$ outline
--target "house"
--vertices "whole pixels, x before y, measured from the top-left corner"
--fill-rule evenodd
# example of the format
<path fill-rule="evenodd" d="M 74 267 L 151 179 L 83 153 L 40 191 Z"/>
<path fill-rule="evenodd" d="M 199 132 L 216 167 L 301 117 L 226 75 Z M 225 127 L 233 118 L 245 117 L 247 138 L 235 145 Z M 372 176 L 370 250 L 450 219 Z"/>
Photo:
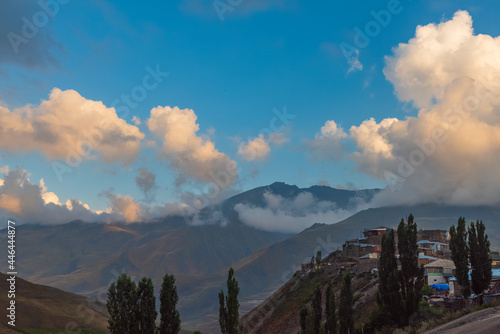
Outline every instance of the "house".
<path fill-rule="evenodd" d="M 376 252 L 372 252 L 364 255 L 359 258 L 358 263 L 358 271 L 359 273 L 368 272 L 372 272 L 373 269 L 377 269 L 379 260 L 380 253 Z"/>
<path fill-rule="evenodd" d="M 421 240 L 417 242 L 417 245 L 420 253 L 431 256 L 437 256 L 441 258 L 448 258 L 450 257 L 449 244 L 435 241 L 423 240 Z"/>
<path fill-rule="evenodd" d="M 448 283 L 448 279 L 454 276 L 454 273 L 456 268 L 453 261 L 445 259 L 440 259 L 424 265 L 425 273 L 424 272 L 425 283 L 429 285 L 435 284 Z"/>
<path fill-rule="evenodd" d="M 449 239 L 449 235 L 448 231 L 444 230 L 419 230 L 417 233 L 417 240 L 424 240 L 433 241 L 437 242 L 448 243 Z"/>
<path fill-rule="evenodd" d="M 499 252 L 490 252 L 490 257 L 492 261 L 492 267 L 495 268 L 500 268 L 500 256 Z"/>

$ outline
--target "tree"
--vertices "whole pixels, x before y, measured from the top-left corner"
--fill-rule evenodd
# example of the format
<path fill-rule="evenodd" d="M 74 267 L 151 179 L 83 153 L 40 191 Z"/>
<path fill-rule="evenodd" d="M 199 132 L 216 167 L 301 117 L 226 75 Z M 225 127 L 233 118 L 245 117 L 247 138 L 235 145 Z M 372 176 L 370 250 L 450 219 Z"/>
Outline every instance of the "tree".
<path fill-rule="evenodd" d="M 301 332 L 302 334 L 306 334 L 307 327 L 307 323 L 308 309 L 304 306 L 303 305 L 300 311 L 300 320 Z"/>
<path fill-rule="evenodd" d="M 237 280 L 234 277 L 234 269 L 230 268 L 228 273 L 227 286 L 227 295 L 225 298 L 222 289 L 219 294 L 219 302 L 220 306 L 219 311 L 219 321 L 220 327 L 222 334 L 237 334 L 239 325 L 239 302 L 238 300 L 239 288 Z"/>
<path fill-rule="evenodd" d="M 136 309 L 137 293 L 135 284 L 128 275 L 123 274 L 118 277 L 116 284 L 113 281 L 108 290 L 108 294 L 107 309 L 109 313 L 108 328 L 112 334 L 131 334 L 139 332 L 136 320 Z"/>
<path fill-rule="evenodd" d="M 336 334 L 337 332 L 336 306 L 335 303 L 335 294 L 332 288 L 331 284 L 329 284 L 326 291 L 326 295 L 325 300 L 326 298 L 325 309 L 326 318 L 325 327 L 325 334 Z"/>
<path fill-rule="evenodd" d="M 380 310 L 381 323 L 390 323 L 397 324 L 399 321 L 402 307 L 401 296 L 399 289 L 399 276 L 397 264 L 394 237 L 394 233 L 392 230 L 389 232 L 384 234 L 382 238 L 382 248 L 378 266 L 379 276 L 379 282 L 377 296 L 377 300 Z"/>
<path fill-rule="evenodd" d="M 399 321 L 400 325 L 404 326 L 408 325 L 409 319 L 412 314 L 418 310 L 418 305 L 422 296 L 421 290 L 424 284 L 424 271 L 423 266 L 419 267 L 418 264 L 417 225 L 412 214 L 410 214 L 406 222 L 402 219 L 398 227 L 398 247 L 401 265 L 400 280 L 400 285 L 403 308 L 402 311 L 402 316 Z"/>
<path fill-rule="evenodd" d="M 456 229 L 453 224 L 450 228 L 450 240 L 449 244 L 451 252 L 451 257 L 456 267 L 455 274 L 458 283 L 461 287 L 461 293 L 466 301 L 470 295 L 470 288 L 468 274 L 468 257 L 467 234 L 465 218 L 463 217 L 459 217 Z"/>
<path fill-rule="evenodd" d="M 471 281 L 472 289 L 476 295 L 481 296 L 480 301 L 481 305 L 483 302 L 483 291 L 488 288 L 492 278 L 492 266 L 490 256 L 490 243 L 487 235 L 485 232 L 485 226 L 482 221 L 477 221 L 475 225 L 472 221 L 468 230 L 469 242 L 469 253 L 471 266 L 472 270 L 471 275 Z"/>
<path fill-rule="evenodd" d="M 316 256 L 316 262 L 317 266 L 320 266 L 321 260 L 321 252 L 322 251 L 318 250 Z"/>
<path fill-rule="evenodd" d="M 175 334 L 179 333 L 181 323 L 179 311 L 176 308 L 179 298 L 178 299 L 177 288 L 174 281 L 176 281 L 174 275 L 168 274 L 164 276 L 163 281 L 161 288 L 160 295 L 160 317 L 159 334 Z"/>
<path fill-rule="evenodd" d="M 339 327 L 341 333 L 354 333 L 354 326 L 352 310 L 353 302 L 353 295 L 351 287 L 351 275 L 349 271 L 347 271 L 343 278 L 343 281 L 341 286 L 339 311 L 340 329 Z"/>
<path fill-rule="evenodd" d="M 314 332 L 315 334 L 319 334 L 320 332 L 321 327 L 322 309 L 322 295 L 321 290 L 319 286 L 317 286 L 315 290 L 315 291 L 312 303 L 313 308 L 314 322 Z"/>
<path fill-rule="evenodd" d="M 315 259 L 313 255 L 310 262 L 311 268 L 314 268 Z"/>
<path fill-rule="evenodd" d="M 137 291 L 136 321 L 140 333 L 155 333 L 156 329 L 156 321 L 157 315 L 156 306 L 156 302 L 154 294 L 154 287 L 151 278 L 144 277 L 138 284 Z"/>

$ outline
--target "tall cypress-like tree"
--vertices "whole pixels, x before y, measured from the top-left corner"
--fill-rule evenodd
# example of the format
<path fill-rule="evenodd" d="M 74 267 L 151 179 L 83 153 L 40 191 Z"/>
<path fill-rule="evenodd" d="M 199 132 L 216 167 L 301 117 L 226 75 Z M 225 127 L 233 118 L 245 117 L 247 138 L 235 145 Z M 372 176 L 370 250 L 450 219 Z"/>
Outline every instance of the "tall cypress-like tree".
<path fill-rule="evenodd" d="M 322 251 L 318 250 L 316 256 L 316 262 L 317 266 L 320 266 L 321 260 L 322 254 L 321 256 L 321 252 Z"/>
<path fill-rule="evenodd" d="M 322 294 L 319 286 L 317 287 L 316 287 L 312 303 L 313 309 L 314 319 L 314 332 L 315 334 L 319 334 L 320 332 L 321 327 L 322 309 Z"/>
<path fill-rule="evenodd" d="M 239 289 L 238 283 L 234 276 L 234 269 L 230 268 L 228 273 L 227 286 L 227 296 L 224 297 L 224 292 L 221 290 L 219 294 L 219 302 L 220 306 L 219 311 L 219 321 L 220 327 L 222 334 L 237 334 L 239 326 L 239 303 L 238 299 Z"/>
<path fill-rule="evenodd" d="M 418 310 L 418 305 L 422 295 L 421 290 L 424 284 L 424 269 L 418 265 L 417 225 L 412 214 L 410 214 L 406 222 L 402 219 L 398 227 L 398 247 L 401 265 L 400 280 L 400 285 L 402 301 L 404 307 L 402 313 L 399 323 L 404 326 L 408 325 L 409 317 Z"/>
<path fill-rule="evenodd" d="M 118 277 L 116 284 L 113 281 L 108 290 L 108 294 L 107 309 L 110 315 L 108 322 L 108 328 L 112 334 L 131 334 L 138 333 L 138 328 L 136 318 L 136 306 L 137 296 L 136 285 L 127 274 L 123 274 Z"/>
<path fill-rule="evenodd" d="M 353 303 L 353 295 L 351 285 L 351 281 L 352 277 L 348 270 L 343 277 L 343 281 L 341 287 L 340 299 L 339 314 L 339 320 L 340 324 L 339 328 L 341 333 L 354 333 L 353 310 L 352 311 Z"/>
<path fill-rule="evenodd" d="M 151 278 L 144 277 L 138 284 L 137 289 L 137 297 L 136 320 L 140 333 L 155 333 L 156 329 L 156 318 L 158 314 L 156 310 L 156 302 L 154 294 L 154 286 Z"/>
<path fill-rule="evenodd" d="M 451 257 L 455 265 L 455 275 L 457 282 L 461 287 L 462 296 L 467 300 L 471 293 L 470 288 L 468 274 L 468 256 L 467 235 L 466 222 L 464 217 L 459 217 L 456 229 L 453 224 L 450 228 L 450 240 L 449 244 L 451 252 Z"/>
<path fill-rule="evenodd" d="M 331 284 L 329 284 L 326 291 L 325 314 L 326 314 L 325 331 L 326 334 L 337 334 L 337 322 L 336 311 L 335 298 L 335 294 L 332 288 Z"/>
<path fill-rule="evenodd" d="M 485 226 L 482 221 L 477 221 L 475 225 L 473 221 L 468 229 L 469 245 L 469 249 L 470 261 L 472 270 L 471 275 L 471 281 L 472 289 L 476 295 L 481 295 L 480 303 L 483 303 L 483 291 L 488 288 L 492 278 L 492 266 L 490 256 L 490 243 L 487 235 L 485 232 Z"/>
<path fill-rule="evenodd" d="M 382 250 L 378 264 L 379 282 L 377 296 L 377 300 L 384 323 L 388 321 L 397 324 L 400 318 L 402 305 L 401 300 L 401 295 L 399 291 L 399 281 L 398 264 L 396 258 L 396 247 L 394 243 L 394 231 L 390 231 L 382 236 Z"/>
<path fill-rule="evenodd" d="M 162 285 L 160 293 L 160 319 L 159 334 L 178 334 L 180 330 L 181 321 L 179 312 L 176 307 L 179 299 L 178 297 L 177 288 L 175 284 L 175 279 L 174 275 L 168 275 L 168 274 L 164 276 Z"/>

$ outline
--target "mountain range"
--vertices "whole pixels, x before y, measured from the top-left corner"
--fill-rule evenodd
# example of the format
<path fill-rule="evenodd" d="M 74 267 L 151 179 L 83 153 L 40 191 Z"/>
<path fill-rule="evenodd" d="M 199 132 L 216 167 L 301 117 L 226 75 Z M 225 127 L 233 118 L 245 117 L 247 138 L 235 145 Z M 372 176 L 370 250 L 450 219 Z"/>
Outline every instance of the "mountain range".
<path fill-rule="evenodd" d="M 217 292 L 224 288 L 228 268 L 232 266 L 240 286 L 241 315 L 263 300 L 287 281 L 300 266 L 320 250 L 324 256 L 340 247 L 346 239 L 358 237 L 364 228 L 380 226 L 396 226 L 403 217 L 413 212 L 419 228 L 448 229 L 460 216 L 465 216 L 469 220 L 482 219 L 486 224 L 493 248 L 500 246 L 500 234 L 496 235 L 500 214 L 500 209 L 496 207 L 464 207 L 429 204 L 424 205 L 375 208 L 363 210 L 340 222 L 334 221 L 318 222 L 297 234 L 273 229 L 272 219 L 259 225 L 267 228 L 258 228 L 243 221 L 235 207 L 242 204 L 247 207 L 265 209 L 273 208 L 270 197 L 292 202 L 300 196 L 306 195 L 313 198 L 315 203 L 331 203 L 329 207 L 354 213 L 359 203 L 368 203 L 379 190 L 342 190 L 324 186 L 315 186 L 303 189 L 282 183 L 274 183 L 268 186 L 256 188 L 237 195 L 204 209 L 195 217 L 170 216 L 147 223 L 119 224 L 105 224 L 76 221 L 61 225 L 20 225 L 17 230 L 17 261 L 19 276 L 33 282 L 103 300 L 107 288 L 123 271 L 138 281 L 142 276 L 152 277 L 157 295 L 164 274 L 175 274 L 179 293 L 179 307 L 184 328 L 200 329 L 204 332 L 216 332 L 218 305 Z"/>

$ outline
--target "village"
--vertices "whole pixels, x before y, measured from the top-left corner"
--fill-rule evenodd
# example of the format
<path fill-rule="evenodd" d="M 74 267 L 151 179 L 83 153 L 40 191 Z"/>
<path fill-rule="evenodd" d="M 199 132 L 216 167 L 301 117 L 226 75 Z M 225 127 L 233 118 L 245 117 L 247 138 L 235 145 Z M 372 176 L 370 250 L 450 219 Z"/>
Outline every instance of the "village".
<path fill-rule="evenodd" d="M 449 245 L 450 236 L 447 230 L 421 230 L 417 233 L 418 257 L 418 265 L 424 267 L 424 283 L 431 288 L 432 294 L 424 297 L 431 305 L 436 306 L 450 307 L 458 309 L 463 308 L 463 300 L 458 298 L 461 288 L 455 277 L 455 265 L 451 258 L 451 251 Z M 382 249 L 382 238 L 384 234 L 389 232 L 393 229 L 383 226 L 363 230 L 363 236 L 355 239 L 346 240 L 342 246 L 342 251 L 339 250 L 327 256 L 322 262 L 322 268 L 326 274 L 340 274 L 347 270 L 356 275 L 367 273 L 377 275 L 379 259 Z M 500 255 L 498 251 L 491 251 L 490 256 L 492 263 L 492 278 L 485 300 L 489 302 L 500 298 Z M 302 264 L 302 273 L 318 268 L 316 264 L 312 262 Z M 469 304 L 478 304 L 477 296 L 473 294 L 469 299 Z M 396 245 L 398 241 L 396 229 L 394 233 Z M 400 258 L 397 252 L 395 257 Z"/>

